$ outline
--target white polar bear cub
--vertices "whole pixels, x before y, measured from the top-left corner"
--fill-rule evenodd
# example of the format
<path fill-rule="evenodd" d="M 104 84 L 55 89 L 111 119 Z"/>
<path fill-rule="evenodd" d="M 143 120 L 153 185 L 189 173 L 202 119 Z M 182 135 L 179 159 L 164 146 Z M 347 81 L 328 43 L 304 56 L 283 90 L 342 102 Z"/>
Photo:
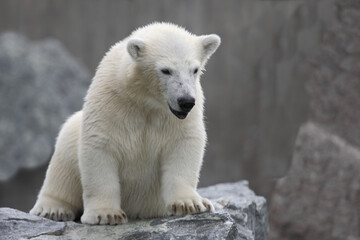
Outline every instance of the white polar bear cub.
<path fill-rule="evenodd" d="M 203 119 L 203 94 L 199 79 L 206 62 L 219 46 L 220 38 L 216 35 L 196 36 L 177 26 L 169 23 L 154 23 L 134 31 L 130 36 L 113 46 L 102 60 L 97 70 L 85 99 L 83 110 L 76 113 L 67 120 L 60 131 L 52 158 L 46 174 L 45 180 L 35 205 L 29 213 L 61 221 L 73 220 L 82 210 L 81 222 L 88 224 L 118 224 L 127 222 L 127 218 L 148 218 L 212 211 L 213 207 L 210 201 L 200 196 L 196 190 L 206 142 L 206 134 Z"/>

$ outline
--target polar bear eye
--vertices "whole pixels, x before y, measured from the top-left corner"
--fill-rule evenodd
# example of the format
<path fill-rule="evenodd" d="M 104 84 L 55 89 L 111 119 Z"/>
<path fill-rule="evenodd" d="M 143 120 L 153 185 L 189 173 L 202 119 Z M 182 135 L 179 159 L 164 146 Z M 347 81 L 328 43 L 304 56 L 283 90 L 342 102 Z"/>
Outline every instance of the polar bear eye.
<path fill-rule="evenodd" d="M 196 74 L 198 73 L 198 68 L 196 68 L 193 73 Z"/>
<path fill-rule="evenodd" d="M 168 69 L 161 69 L 161 72 L 166 75 L 171 75 L 171 71 Z"/>

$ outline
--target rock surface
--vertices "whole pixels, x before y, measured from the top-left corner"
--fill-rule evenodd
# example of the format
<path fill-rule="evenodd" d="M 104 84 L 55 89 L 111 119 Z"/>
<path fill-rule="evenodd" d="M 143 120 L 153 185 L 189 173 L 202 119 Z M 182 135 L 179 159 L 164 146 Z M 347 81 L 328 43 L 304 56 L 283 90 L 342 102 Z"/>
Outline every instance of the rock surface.
<path fill-rule="evenodd" d="M 270 215 L 271 219 L 271 239 L 281 240 L 300 239 L 304 240 L 325 239 L 330 240 L 334 239 L 341 240 L 360 239 L 360 211 L 360 151 L 337 136 L 326 131 L 313 123 L 308 123 L 301 128 L 297 139 L 293 162 L 287 177 L 278 181 L 272 200 Z"/>
<path fill-rule="evenodd" d="M 290 240 L 294 239 L 311 240 L 317 239 L 338 240 L 351 240 L 360 239 L 360 93 L 360 25 L 355 23 L 360 22 L 360 2 L 356 0 L 335 0 L 335 12 L 336 20 L 334 24 L 326 27 L 323 43 L 313 60 L 314 67 L 312 76 L 307 83 L 307 87 L 310 103 L 309 123 L 302 126 L 298 135 L 291 167 L 286 177 L 278 181 L 272 198 L 270 210 L 270 240 Z"/>
<path fill-rule="evenodd" d="M 360 147 L 360 53 L 360 24 L 356 24 L 360 22 L 360 3 L 356 0 L 338 0 L 336 4 L 338 20 L 326 33 L 321 50 L 313 60 L 315 71 L 311 79 L 307 83 L 307 90 L 310 100 L 310 120 L 320 123 L 327 130 L 336 134 L 343 138 L 351 144 Z"/>
<path fill-rule="evenodd" d="M 56 222 L 35 216 L 9 208 L 0 208 L 0 225 L 1 239 L 6 240 L 19 239 L 23 238 L 30 239 L 110 239 L 231 239 L 254 240 L 266 240 L 268 228 L 266 201 L 263 197 L 256 196 L 253 191 L 249 189 L 246 181 L 234 183 L 221 184 L 198 190 L 202 196 L 207 197 L 215 204 L 216 209 L 216 213 L 206 213 L 193 215 L 175 216 L 160 219 L 140 220 L 131 221 L 126 224 L 118 226 L 90 226 L 72 222 Z"/>
<path fill-rule="evenodd" d="M 5 33 L 0 36 L 0 110 L 1 114 L 0 123 L 0 181 L 10 178 L 20 167 L 36 167 L 49 160 L 58 130 L 66 118 L 75 111 L 81 108 L 87 88 L 91 81 L 89 74 L 63 47 L 57 40 L 46 40 L 38 42 L 31 42 L 21 35 L 13 33 Z"/>

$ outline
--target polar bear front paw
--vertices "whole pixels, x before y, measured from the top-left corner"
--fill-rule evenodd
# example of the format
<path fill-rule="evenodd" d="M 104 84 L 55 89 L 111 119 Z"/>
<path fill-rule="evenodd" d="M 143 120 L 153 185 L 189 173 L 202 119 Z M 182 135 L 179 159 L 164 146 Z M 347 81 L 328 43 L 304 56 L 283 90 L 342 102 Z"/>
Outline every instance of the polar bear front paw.
<path fill-rule="evenodd" d="M 74 220 L 76 216 L 73 210 L 72 211 L 69 207 L 62 205 L 63 206 L 58 205 L 46 204 L 39 204 L 34 207 L 34 208 L 30 210 L 30 214 L 35 215 L 46 218 L 56 221 L 72 221 Z"/>
<path fill-rule="evenodd" d="M 125 223 L 128 221 L 125 212 L 120 209 L 92 209 L 90 210 L 85 210 L 85 211 L 81 218 L 81 222 L 85 224 L 96 225 L 100 224 L 101 225 L 107 225 L 105 224 L 111 225 L 115 225 Z"/>
<path fill-rule="evenodd" d="M 208 199 L 204 198 L 196 198 L 194 199 L 187 199 L 177 200 L 170 204 L 169 204 L 167 208 L 170 213 L 170 215 L 177 215 L 190 214 L 199 213 L 207 211 L 214 212 L 214 208 L 212 204 Z"/>

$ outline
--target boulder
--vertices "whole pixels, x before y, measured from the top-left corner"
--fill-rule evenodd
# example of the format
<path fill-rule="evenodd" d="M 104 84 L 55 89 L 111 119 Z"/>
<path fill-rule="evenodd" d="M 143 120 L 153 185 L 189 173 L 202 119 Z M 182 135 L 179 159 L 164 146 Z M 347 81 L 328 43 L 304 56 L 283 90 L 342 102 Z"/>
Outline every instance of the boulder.
<path fill-rule="evenodd" d="M 88 71 L 71 56 L 57 40 L 47 40 L 32 42 L 21 35 L 14 33 L 5 33 L 0 36 L 0 110 L 1 114 L 0 123 L 0 150 L 1 154 L 0 163 L 0 181 L 8 179 L 16 173 L 19 168 L 24 168 L 36 167 L 47 162 L 52 152 L 56 136 L 61 125 L 70 114 L 81 108 L 86 91 L 91 81 Z"/>
<path fill-rule="evenodd" d="M 334 10 L 335 18 L 333 24 L 325 27 L 322 44 L 312 60 L 313 66 L 313 72 L 306 85 L 310 103 L 309 122 L 301 127 L 297 137 L 295 149 L 290 169 L 286 177 L 278 181 L 271 200 L 270 219 L 271 226 L 270 239 L 279 240 L 301 239 L 306 240 L 320 239 L 339 240 L 351 240 L 360 239 L 360 112 L 360 25 L 355 23 L 360 22 L 360 5 L 358 0 L 334 0 Z"/>
<path fill-rule="evenodd" d="M 295 150 L 288 176 L 278 181 L 271 201 L 270 220 L 271 224 L 270 239 L 283 240 L 297 239 L 308 240 L 320 239 L 335 240 L 351 240 L 360 239 L 360 204 L 360 151 L 356 148 L 337 136 L 328 132 L 314 123 L 308 123 L 301 127 L 296 143 Z"/>
<path fill-rule="evenodd" d="M 220 184 L 206 188 L 198 189 L 201 195 L 212 200 L 216 209 L 216 213 L 206 213 L 145 220 L 131 220 L 126 224 L 115 226 L 94 226 L 84 225 L 77 222 L 56 222 L 9 208 L 0 208 L 0 225 L 1 239 L 6 240 L 19 239 L 23 238 L 30 239 L 135 239 L 230 239 L 253 240 L 266 240 L 268 228 L 266 201 L 263 197 L 256 196 L 253 191 L 249 189 L 247 181 L 243 181 L 235 183 Z"/>
<path fill-rule="evenodd" d="M 338 0 L 336 3 L 336 10 L 337 22 L 333 25 L 329 27 L 325 34 L 322 46 L 312 61 L 314 66 L 314 71 L 306 86 L 309 97 L 310 107 L 310 120 L 318 123 L 329 131 L 338 135 L 353 145 L 360 147 L 360 53 L 360 25 L 356 23 L 360 22 L 360 5 L 358 0 Z"/>

